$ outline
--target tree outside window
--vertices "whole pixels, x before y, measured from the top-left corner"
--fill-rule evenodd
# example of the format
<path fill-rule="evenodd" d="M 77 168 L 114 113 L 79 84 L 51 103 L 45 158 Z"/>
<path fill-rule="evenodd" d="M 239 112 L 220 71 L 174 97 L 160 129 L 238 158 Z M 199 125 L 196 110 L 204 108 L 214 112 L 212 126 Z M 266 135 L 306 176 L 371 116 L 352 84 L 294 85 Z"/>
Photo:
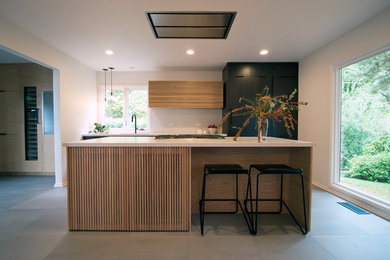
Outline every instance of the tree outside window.
<path fill-rule="evenodd" d="M 123 87 L 115 86 L 113 90 L 111 96 L 111 90 L 106 90 L 106 101 L 102 103 L 104 107 L 103 112 L 104 123 L 111 129 L 127 129 L 129 130 L 134 129 L 134 123 L 131 122 L 131 116 L 135 113 L 137 117 L 137 128 L 148 129 L 148 98 L 147 87 Z"/>
<path fill-rule="evenodd" d="M 123 90 L 118 90 L 114 89 L 112 92 L 112 96 L 110 90 L 106 90 L 106 100 L 104 113 L 105 117 L 105 124 L 110 128 L 123 128 L 123 107 L 124 101 L 123 94 Z"/>
<path fill-rule="evenodd" d="M 340 183 L 353 187 L 381 198 L 390 201 L 390 50 L 384 52 L 348 66 L 341 69 L 342 82 L 341 131 L 341 145 L 340 149 L 341 153 L 340 168 Z"/>

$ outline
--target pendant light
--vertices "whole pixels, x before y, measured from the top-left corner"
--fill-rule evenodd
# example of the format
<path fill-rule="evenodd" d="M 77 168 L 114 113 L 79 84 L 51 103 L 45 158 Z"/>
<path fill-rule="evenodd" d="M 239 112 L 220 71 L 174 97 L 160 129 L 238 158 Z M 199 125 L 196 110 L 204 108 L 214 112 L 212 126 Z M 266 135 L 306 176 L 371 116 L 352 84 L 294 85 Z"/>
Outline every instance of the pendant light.
<path fill-rule="evenodd" d="M 105 85 L 104 90 L 104 100 L 106 103 L 106 72 L 109 70 L 106 68 L 101 69 L 104 71 L 104 81 Z"/>
<path fill-rule="evenodd" d="M 111 97 L 113 95 L 112 82 L 112 72 L 114 69 L 114 67 L 109 67 L 111 74 Z"/>

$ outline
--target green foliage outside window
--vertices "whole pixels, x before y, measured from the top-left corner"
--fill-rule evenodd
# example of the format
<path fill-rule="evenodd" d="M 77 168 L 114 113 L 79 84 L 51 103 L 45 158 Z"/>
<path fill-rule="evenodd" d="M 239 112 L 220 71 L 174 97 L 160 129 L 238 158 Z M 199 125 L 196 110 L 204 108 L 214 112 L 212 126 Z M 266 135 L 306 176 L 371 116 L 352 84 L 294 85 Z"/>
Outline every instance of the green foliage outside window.
<path fill-rule="evenodd" d="M 106 91 L 105 117 L 107 126 L 111 128 L 123 128 L 123 105 L 124 99 L 123 94 L 123 90 L 115 90 L 115 88 L 112 92 L 112 97 L 111 95 L 111 91 L 109 90 Z"/>
<path fill-rule="evenodd" d="M 385 182 L 389 182 L 390 155 L 389 151 L 390 137 L 390 50 L 346 67 L 342 69 L 342 97 L 341 142 L 341 175 L 344 177 L 351 177 L 365 180 Z"/>
<path fill-rule="evenodd" d="M 351 170 L 347 172 L 345 177 L 367 180 L 375 182 L 381 182 L 390 183 L 390 136 L 382 136 L 370 144 L 366 145 L 363 149 L 363 154 L 355 156 L 351 159 Z"/>
<path fill-rule="evenodd" d="M 131 119 L 132 114 L 136 114 L 137 118 L 137 127 L 140 128 L 146 128 L 148 127 L 147 122 L 148 124 L 147 116 L 148 104 L 148 100 L 147 91 L 145 90 L 131 90 L 133 91 L 129 91 L 129 107 L 128 105 L 129 116 Z"/>
<path fill-rule="evenodd" d="M 128 127 L 132 128 L 135 126 L 131 122 L 131 116 L 136 113 L 137 116 L 137 128 L 144 128 L 144 129 L 148 127 L 148 96 L 146 90 L 129 90 L 125 93 L 128 93 L 128 114 L 124 115 L 125 98 L 123 89 L 114 89 L 111 97 L 111 90 L 106 90 L 105 114 L 105 124 L 110 128 L 124 128 L 124 121 L 128 121 Z M 124 118 L 125 115 L 128 118 Z"/>

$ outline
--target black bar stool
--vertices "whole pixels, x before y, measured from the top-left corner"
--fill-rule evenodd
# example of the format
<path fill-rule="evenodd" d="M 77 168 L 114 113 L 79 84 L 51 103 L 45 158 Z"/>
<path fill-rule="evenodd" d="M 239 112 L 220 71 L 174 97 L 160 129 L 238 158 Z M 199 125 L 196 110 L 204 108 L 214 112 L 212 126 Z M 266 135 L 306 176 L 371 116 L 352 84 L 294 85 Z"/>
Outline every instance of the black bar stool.
<path fill-rule="evenodd" d="M 256 215 L 253 220 L 253 214 L 251 214 L 250 220 L 251 220 L 253 230 L 253 234 L 257 234 L 257 215 L 260 214 L 274 213 L 279 214 L 282 210 L 282 205 L 284 205 L 296 223 L 303 234 L 307 234 L 307 218 L 305 198 L 304 184 L 303 169 L 294 169 L 286 165 L 280 164 L 271 164 L 267 165 L 259 164 L 251 164 L 249 171 L 249 177 L 252 171 L 252 167 L 258 171 L 257 175 L 256 184 L 256 198 L 252 199 L 251 192 L 251 188 L 248 183 L 245 202 L 245 209 L 249 218 L 249 213 L 253 213 Z M 302 195 L 303 206 L 304 216 L 304 228 L 301 226 L 283 199 L 283 175 L 295 175 L 300 176 L 301 181 Z M 281 176 L 280 191 L 280 198 L 276 199 L 259 199 L 259 179 L 260 175 L 268 175 L 270 174 L 278 174 Z M 274 212 L 259 212 L 258 207 L 259 201 L 279 201 L 279 211 Z M 252 210 L 252 202 L 255 201 L 255 211 L 247 211 L 247 201 L 250 201 L 251 210 Z M 249 198 L 247 197 L 249 193 Z"/>
<path fill-rule="evenodd" d="M 238 175 L 243 174 L 248 175 L 248 187 L 251 186 L 249 173 L 248 169 L 243 169 L 240 165 L 236 164 L 215 164 L 213 165 L 209 164 L 204 166 L 204 175 L 203 180 L 202 193 L 200 203 L 200 213 L 201 233 L 203 236 L 204 224 L 204 218 L 205 214 L 234 214 L 238 212 L 238 206 L 239 206 L 243 214 L 245 220 L 250 232 L 252 233 L 251 223 L 248 217 L 247 219 L 246 213 L 243 208 L 238 198 Z M 216 198 L 212 199 L 206 199 L 205 191 L 206 189 L 206 177 L 209 175 L 225 175 L 227 174 L 232 175 L 232 174 L 236 175 L 235 186 L 235 199 L 220 199 Z M 206 201 L 231 201 L 235 202 L 235 210 L 228 212 L 209 212 L 205 211 L 205 205 Z M 250 195 L 250 199 L 252 198 Z"/>

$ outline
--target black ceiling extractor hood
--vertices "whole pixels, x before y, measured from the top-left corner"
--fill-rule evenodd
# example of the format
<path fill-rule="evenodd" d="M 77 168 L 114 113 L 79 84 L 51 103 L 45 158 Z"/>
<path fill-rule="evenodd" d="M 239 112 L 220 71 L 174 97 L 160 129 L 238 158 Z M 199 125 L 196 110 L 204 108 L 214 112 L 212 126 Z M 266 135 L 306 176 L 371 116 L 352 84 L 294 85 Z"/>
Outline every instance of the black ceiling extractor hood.
<path fill-rule="evenodd" d="M 226 39 L 237 12 L 204 12 L 200 11 L 198 12 L 146 12 L 147 17 L 152 28 L 154 34 L 156 38 L 179 38 L 183 39 L 187 38 L 192 39 Z"/>

